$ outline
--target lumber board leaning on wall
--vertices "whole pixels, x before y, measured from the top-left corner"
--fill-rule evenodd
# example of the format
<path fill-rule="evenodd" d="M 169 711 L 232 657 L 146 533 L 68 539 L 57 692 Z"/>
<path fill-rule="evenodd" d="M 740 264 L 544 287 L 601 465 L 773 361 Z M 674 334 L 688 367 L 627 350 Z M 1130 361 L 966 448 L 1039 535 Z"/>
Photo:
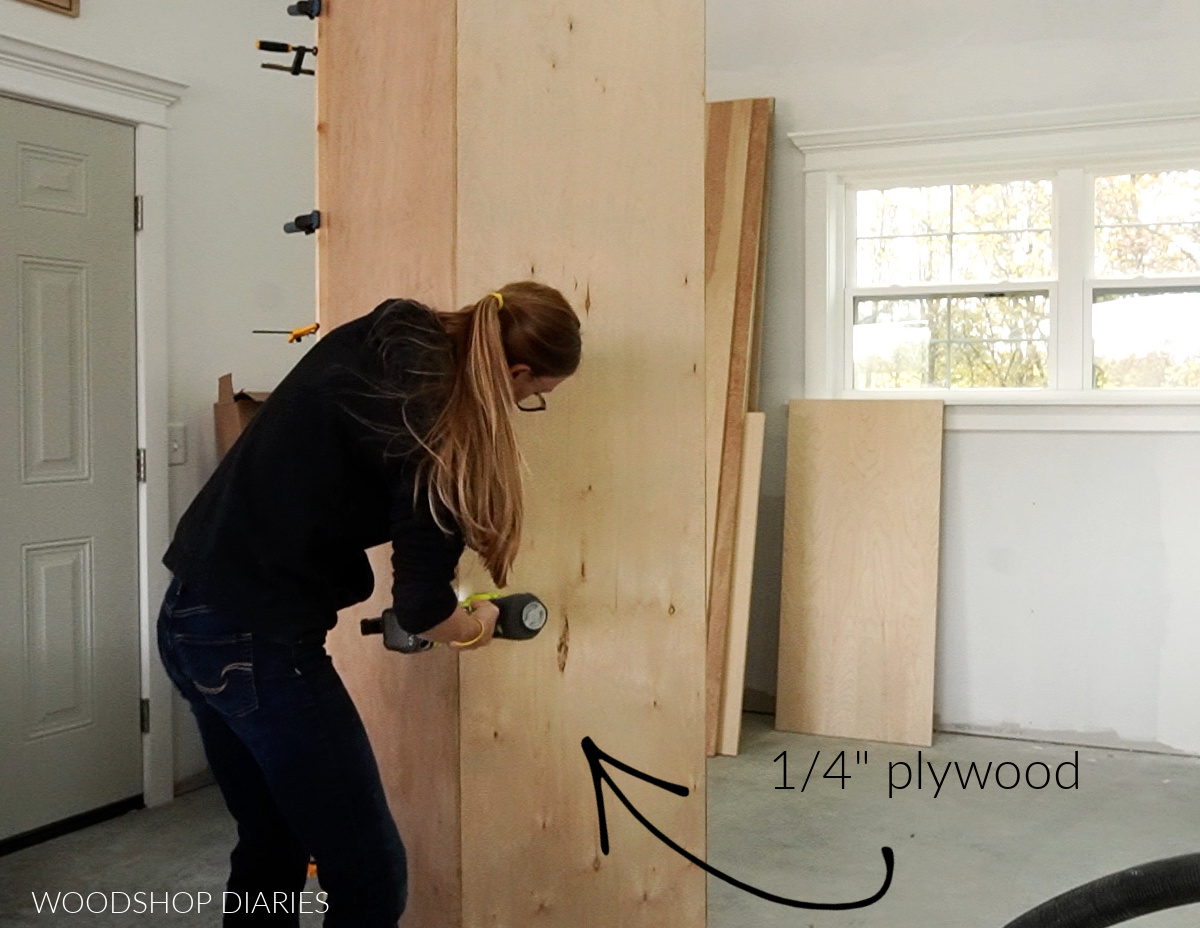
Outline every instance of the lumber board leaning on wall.
<path fill-rule="evenodd" d="M 704 729 L 704 49 L 702 0 L 643 0 L 576 6 L 535 0 L 514 4 L 459 3 L 459 297 L 462 302 L 511 279 L 533 276 L 561 287 L 584 321 L 584 359 L 579 373 L 548 397 L 548 412 L 519 418 L 520 440 L 529 460 L 527 529 L 512 585 L 544 596 L 552 618 L 537 640 L 502 644 L 461 656 L 464 924 L 472 926 L 697 928 L 705 923 L 705 874 L 656 840 L 605 792 L 612 853 L 600 853 L 595 792 L 580 745 L 583 737 L 633 766 L 693 789 L 686 799 L 631 782 L 630 797 L 656 826 L 698 855 L 705 848 Z"/>
<path fill-rule="evenodd" d="M 706 104 L 705 212 L 705 346 L 706 410 L 706 579 L 710 576 L 730 361 L 733 344 L 733 318 L 736 293 L 738 260 L 741 246 L 742 213 L 746 189 L 745 177 L 749 148 L 750 121 L 747 107 L 740 107 L 742 118 L 736 119 L 734 100 Z"/>
<path fill-rule="evenodd" d="M 765 414 L 761 412 L 748 412 L 746 419 L 732 576 L 731 605 L 725 670 L 722 676 L 721 711 L 718 742 L 718 754 L 736 756 L 739 748 L 751 597 L 761 474 L 764 446 Z"/>
<path fill-rule="evenodd" d="M 731 580 L 745 417 L 754 389 L 761 298 L 762 248 L 773 99 L 764 98 L 713 103 L 708 106 L 705 178 L 706 430 L 706 519 L 708 603 L 706 745 L 709 756 L 716 753 L 731 590 Z"/>
<path fill-rule="evenodd" d="M 932 726 L 943 422 L 943 403 L 935 400 L 809 400 L 790 403 L 776 728 L 839 737 L 929 746 Z"/>
<path fill-rule="evenodd" d="M 455 12 L 453 4 L 359 0 L 328 5 L 318 20 L 317 203 L 322 212 L 322 228 L 317 232 L 319 319 L 325 331 L 366 313 L 386 297 L 413 297 L 443 309 L 453 306 L 455 199 Z M 389 546 L 370 552 L 378 590 L 371 602 L 346 612 L 328 638 L 328 648 L 364 720 L 375 751 L 388 797 L 408 851 L 410 897 L 405 924 L 459 926 L 461 922 L 461 846 L 459 820 L 458 670 L 456 657 L 443 648 L 414 660 L 383 649 L 378 638 L 362 638 L 357 620 L 390 605 Z"/>

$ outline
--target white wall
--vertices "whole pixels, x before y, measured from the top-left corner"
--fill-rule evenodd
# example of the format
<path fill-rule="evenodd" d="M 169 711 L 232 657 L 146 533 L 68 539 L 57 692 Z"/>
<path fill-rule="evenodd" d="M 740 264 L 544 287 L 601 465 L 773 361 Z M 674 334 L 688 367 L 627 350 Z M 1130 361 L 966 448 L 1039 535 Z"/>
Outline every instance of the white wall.
<path fill-rule="evenodd" d="M 0 0 L 0 33 L 190 85 L 170 114 L 168 234 L 169 261 L 170 421 L 187 424 L 190 444 L 188 464 L 170 469 L 173 524 L 215 465 L 211 410 L 218 375 L 233 370 L 238 386 L 269 390 L 305 350 L 276 336 L 251 335 L 252 328 L 293 328 L 315 318 L 313 240 L 281 233 L 282 222 L 313 207 L 313 80 L 260 69 L 256 39 L 275 39 L 310 45 L 313 32 L 310 21 L 286 16 L 287 0 L 82 0 L 82 15 L 76 20 L 10 0 Z M 183 779 L 204 769 L 205 763 L 191 715 L 176 702 L 176 776 Z M 165 208 L 150 202 L 147 211 Z"/>
<path fill-rule="evenodd" d="M 1126 739 L 1162 741 L 1200 751 L 1197 684 L 1200 679 L 1199 492 L 1195 484 L 1200 439 L 1192 436 L 953 434 L 947 440 L 938 709 L 943 724 L 1113 731 Z M 1177 0 L 937 0 L 708 0 L 709 98 L 777 97 L 762 388 L 768 435 L 748 684 L 773 692 L 784 466 L 785 402 L 802 394 L 802 189 L 799 154 L 785 138 L 788 131 L 851 127 L 967 116 L 1200 97 L 1200 5 Z M 211 412 L 216 376 L 231 369 L 239 386 L 271 388 L 304 350 L 249 329 L 291 327 L 313 318 L 312 240 L 281 234 L 282 221 L 313 206 L 313 82 L 259 69 L 255 39 L 308 42 L 312 26 L 284 15 L 286 0 L 85 0 L 78 20 L 0 0 L 0 33 L 188 83 L 190 89 L 172 112 L 169 223 L 171 419 L 189 426 L 190 461 L 171 470 L 172 519 L 177 518 L 214 465 Z M 178 710 L 177 776 L 189 776 L 205 766 L 189 713 Z"/>
<path fill-rule="evenodd" d="M 1108 733 L 1132 741 L 1158 741 L 1200 753 L 1200 435 L 1021 433 L 950 433 L 946 443 L 936 711 L 941 725 Z M 764 330 L 762 402 L 769 418 L 747 684 L 774 691 L 787 400 L 803 395 L 803 200 L 800 156 L 785 133 L 1119 104 L 1200 99 L 1200 4 L 1181 0 L 915 0 L 708 0 L 708 87 L 710 100 L 773 95 L 777 101 Z"/>

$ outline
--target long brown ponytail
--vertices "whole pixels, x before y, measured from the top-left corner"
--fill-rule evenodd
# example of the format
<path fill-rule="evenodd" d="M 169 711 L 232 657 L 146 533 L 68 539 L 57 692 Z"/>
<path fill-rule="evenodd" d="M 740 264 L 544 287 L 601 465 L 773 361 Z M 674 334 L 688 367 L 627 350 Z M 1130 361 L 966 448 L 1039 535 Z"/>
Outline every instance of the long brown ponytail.
<path fill-rule="evenodd" d="M 447 401 L 426 439 L 429 455 L 423 467 L 435 516 L 439 504 L 456 518 L 467 545 L 479 554 L 498 587 L 504 587 L 520 544 L 523 516 L 523 462 L 513 425 L 514 398 L 510 365 L 528 364 L 534 377 L 563 377 L 574 373 L 580 358 L 580 324 L 574 312 L 558 290 L 529 280 L 510 284 L 457 312 L 437 314 L 454 345 L 454 373 Z"/>

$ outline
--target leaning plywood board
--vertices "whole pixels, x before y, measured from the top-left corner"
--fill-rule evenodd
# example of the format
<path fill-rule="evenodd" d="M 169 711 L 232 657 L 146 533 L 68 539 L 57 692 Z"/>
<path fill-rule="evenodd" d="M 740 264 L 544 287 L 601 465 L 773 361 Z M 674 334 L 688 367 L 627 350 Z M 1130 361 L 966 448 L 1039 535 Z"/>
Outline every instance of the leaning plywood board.
<path fill-rule="evenodd" d="M 319 21 L 317 202 L 323 216 L 318 234 L 319 318 L 324 330 L 364 314 L 386 297 L 410 296 L 443 308 L 453 306 L 455 169 L 455 11 L 452 4 L 359 0 L 327 4 Z M 434 652 L 409 660 L 358 634 L 358 619 L 385 606 L 391 579 L 387 548 L 371 552 L 379 592 L 370 604 L 347 612 L 330 635 L 329 649 L 367 725 L 389 799 L 408 851 L 410 897 L 405 924 L 458 926 L 461 922 L 458 719 L 458 666 L 454 655 Z"/>
<path fill-rule="evenodd" d="M 790 403 L 776 728 L 839 737 L 921 745 L 931 744 L 943 419 L 941 401 L 809 401 Z"/>
<path fill-rule="evenodd" d="M 759 311 L 763 221 L 773 99 L 755 99 L 709 104 L 706 159 L 706 419 L 706 529 L 708 545 L 708 603 L 706 747 L 710 755 L 716 752 L 722 673 L 725 661 L 737 503 L 745 416 L 753 390 Z"/>
<path fill-rule="evenodd" d="M 721 711 L 718 739 L 718 753 L 729 756 L 737 756 L 740 737 L 748 633 L 761 473 L 764 445 L 765 413 L 749 412 L 746 419 L 732 576 L 731 605 L 725 670 L 722 676 Z"/>
<path fill-rule="evenodd" d="M 601 854 L 594 789 L 580 744 L 585 736 L 628 764 L 693 789 L 687 800 L 617 775 L 641 811 L 676 842 L 701 855 L 705 846 L 704 757 L 704 6 L 701 0 L 635 0 L 578 5 L 534 0 L 520 3 L 459 3 L 459 301 L 473 299 L 504 281 L 532 276 L 561 287 L 584 320 L 584 361 L 578 374 L 548 397 L 549 411 L 518 420 L 529 463 L 527 529 L 512 586 L 538 591 L 551 610 L 550 625 L 532 642 L 492 646 L 461 658 L 464 922 L 467 926 L 681 928 L 705 923 L 705 875 L 648 833 L 605 790 L 612 855 Z"/>
<path fill-rule="evenodd" d="M 741 243 L 742 210 L 745 199 L 745 178 L 749 149 L 750 123 L 747 106 L 738 107 L 734 100 L 707 104 L 706 110 L 705 211 L 705 358 L 706 406 L 706 577 L 711 575 L 711 563 L 732 340 L 738 261 Z M 734 119 L 735 111 L 744 118 Z"/>

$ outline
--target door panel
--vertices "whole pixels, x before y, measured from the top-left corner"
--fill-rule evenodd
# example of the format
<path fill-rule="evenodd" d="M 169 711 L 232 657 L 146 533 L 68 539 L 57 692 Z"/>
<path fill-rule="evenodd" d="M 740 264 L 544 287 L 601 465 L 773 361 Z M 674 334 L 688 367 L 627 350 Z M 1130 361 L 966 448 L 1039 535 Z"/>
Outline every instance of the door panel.
<path fill-rule="evenodd" d="M 17 305 L 20 313 L 22 379 L 20 401 L 22 416 L 22 445 L 25 483 L 88 479 L 90 475 L 86 410 L 89 406 L 86 342 L 86 264 L 19 256 Z"/>
<path fill-rule="evenodd" d="M 112 122 L 0 97 L 0 332 L 0 498 L 0 840 L 139 794 L 142 790 L 137 573 L 136 405 L 133 205 L 134 129 Z"/>

